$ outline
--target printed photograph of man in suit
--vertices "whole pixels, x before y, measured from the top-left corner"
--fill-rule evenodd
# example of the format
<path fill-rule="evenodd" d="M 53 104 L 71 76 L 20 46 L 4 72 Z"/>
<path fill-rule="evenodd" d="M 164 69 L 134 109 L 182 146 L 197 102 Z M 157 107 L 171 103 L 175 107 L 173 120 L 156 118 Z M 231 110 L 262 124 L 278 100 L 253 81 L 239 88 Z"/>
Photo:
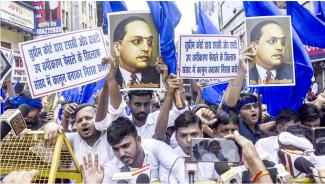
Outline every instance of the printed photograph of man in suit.
<path fill-rule="evenodd" d="M 154 47 L 154 44 L 157 43 L 157 39 L 159 39 L 158 33 L 154 34 L 154 32 L 146 19 L 142 17 L 132 15 L 120 20 L 116 27 L 112 30 L 112 45 L 114 52 L 113 57 L 115 56 L 116 61 L 119 65 L 116 78 L 118 83 L 122 89 L 138 88 L 145 89 L 155 89 L 160 88 L 160 74 L 155 70 L 154 63 L 155 59 L 153 56 L 154 49 L 159 47 Z"/>
<path fill-rule="evenodd" d="M 251 52 L 255 54 L 253 62 L 249 62 L 248 81 L 248 86 L 282 86 L 293 85 L 295 84 L 292 52 L 292 42 L 290 17 L 280 16 L 282 17 L 267 17 L 249 18 L 246 20 L 247 32 L 247 42 L 251 48 Z M 283 26 L 287 24 L 287 28 Z"/>

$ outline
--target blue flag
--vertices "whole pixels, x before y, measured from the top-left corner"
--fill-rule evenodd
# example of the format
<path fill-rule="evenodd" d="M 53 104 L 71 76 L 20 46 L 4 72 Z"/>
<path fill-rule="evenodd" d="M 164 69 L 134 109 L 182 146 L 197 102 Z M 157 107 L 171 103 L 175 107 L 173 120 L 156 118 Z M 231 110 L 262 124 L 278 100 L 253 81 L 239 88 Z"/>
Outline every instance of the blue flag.
<path fill-rule="evenodd" d="M 262 99 L 263 103 L 267 104 L 269 114 L 274 116 L 281 110 L 285 108 L 296 110 L 300 107 L 302 103 L 304 98 L 310 87 L 311 83 L 311 79 L 313 75 L 313 70 L 309 56 L 304 48 L 302 43 L 293 26 L 292 31 L 294 59 L 296 86 L 266 87 L 261 87 L 256 90 L 262 95 Z M 246 17 L 263 16 L 282 15 L 282 14 L 276 5 L 272 2 L 260 1 L 262 2 L 243 1 Z"/>
<path fill-rule="evenodd" d="M 96 82 L 95 82 L 82 86 L 82 90 L 81 90 L 79 95 L 78 102 L 80 104 L 87 103 L 90 98 L 93 94 L 94 90 L 93 89 L 95 88 L 96 84 Z"/>
<path fill-rule="evenodd" d="M 160 47 L 161 53 L 164 58 L 167 65 L 169 69 L 169 73 L 176 73 L 177 57 L 176 52 L 176 48 L 174 42 L 174 30 L 175 28 L 178 24 L 180 20 L 181 16 L 181 14 L 176 5 L 175 2 L 167 1 L 148 1 L 147 3 L 149 7 L 151 12 L 157 28 L 160 34 Z"/>
<path fill-rule="evenodd" d="M 122 1 L 102 1 L 102 7 L 103 11 L 104 23 L 106 31 L 108 30 L 108 24 L 107 17 L 107 13 L 114 12 L 123 11 L 127 11 L 127 8 L 124 2 Z"/>
<path fill-rule="evenodd" d="M 96 93 L 102 89 L 106 80 L 106 77 L 102 79 L 97 82 L 95 87 L 93 88 L 93 92 L 92 94 L 88 100 L 87 104 L 88 103 L 89 104 L 93 104 L 95 103 L 94 98 L 95 93 Z"/>
<path fill-rule="evenodd" d="M 94 104 L 94 100 L 93 97 L 95 93 L 101 89 L 102 89 L 103 86 L 105 81 L 105 78 L 102 79 L 96 83 L 95 82 L 93 83 L 88 84 L 82 87 L 82 89 L 79 94 L 76 102 L 79 103 L 85 103 Z M 107 13 L 114 12 L 123 11 L 127 11 L 127 8 L 124 2 L 122 1 L 103 1 L 102 4 L 104 21 L 106 32 L 108 29 Z"/>
<path fill-rule="evenodd" d="M 320 19 L 325 22 L 325 2 L 323 1 L 313 1 L 314 5 L 315 15 Z"/>
<path fill-rule="evenodd" d="M 294 1 L 288 1 L 286 2 L 287 14 L 292 16 L 291 17 L 292 24 L 297 32 L 303 44 L 307 45 L 321 48 L 325 48 L 325 22 L 324 22 L 316 17 L 307 9 L 302 6 L 298 3 Z"/>
<path fill-rule="evenodd" d="M 198 27 L 197 34 L 220 34 L 220 32 L 211 21 L 207 15 L 206 15 L 201 6 L 201 2 L 199 2 L 198 5 L 198 13 L 197 17 Z"/>
<path fill-rule="evenodd" d="M 65 102 L 73 102 L 77 103 L 79 98 L 80 91 L 80 87 L 76 87 L 76 88 L 69 89 L 62 92 L 61 95 L 65 100 Z"/>
<path fill-rule="evenodd" d="M 224 83 L 222 84 L 221 84 L 210 86 L 203 88 L 202 96 L 202 100 L 203 99 L 208 102 L 216 105 L 220 105 L 222 97 L 224 92 L 228 85 L 228 83 Z M 198 29 L 197 33 L 200 34 L 220 34 L 220 32 L 215 26 L 203 10 L 201 6 L 201 2 L 198 3 L 198 8 L 197 13 L 198 11 L 197 19 L 198 25 Z"/>

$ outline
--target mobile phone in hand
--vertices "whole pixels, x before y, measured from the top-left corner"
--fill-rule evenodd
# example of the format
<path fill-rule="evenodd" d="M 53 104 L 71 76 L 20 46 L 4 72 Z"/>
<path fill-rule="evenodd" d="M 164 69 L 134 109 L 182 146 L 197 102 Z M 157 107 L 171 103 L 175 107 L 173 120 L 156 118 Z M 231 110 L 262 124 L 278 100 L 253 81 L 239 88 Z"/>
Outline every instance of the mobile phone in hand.
<path fill-rule="evenodd" d="M 192 161 L 201 162 L 219 162 L 238 163 L 241 161 L 240 150 L 237 144 L 232 140 L 216 138 L 194 138 L 193 140 L 192 138 L 191 149 L 191 157 Z"/>

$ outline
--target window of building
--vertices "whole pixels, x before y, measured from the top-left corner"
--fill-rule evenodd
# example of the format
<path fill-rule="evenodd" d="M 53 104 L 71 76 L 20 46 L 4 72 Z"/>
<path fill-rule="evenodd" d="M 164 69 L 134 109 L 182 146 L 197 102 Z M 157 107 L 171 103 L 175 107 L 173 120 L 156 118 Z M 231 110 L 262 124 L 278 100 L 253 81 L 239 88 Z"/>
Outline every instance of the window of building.
<path fill-rule="evenodd" d="M 1 41 L 1 47 L 8 48 L 6 49 L 11 49 L 11 43 Z"/>
<path fill-rule="evenodd" d="M 92 6 L 89 4 L 88 3 L 89 7 L 89 19 L 92 19 Z"/>
<path fill-rule="evenodd" d="M 67 28 L 70 27 L 69 22 L 69 15 L 67 11 L 66 14 L 66 26 Z"/>
<path fill-rule="evenodd" d="M 86 13 L 86 2 L 84 1 L 82 1 L 82 13 Z"/>
<path fill-rule="evenodd" d="M 221 24 L 224 25 L 236 15 L 239 11 L 243 9 L 243 5 L 237 1 L 226 1 L 221 4 Z"/>
<path fill-rule="evenodd" d="M 63 9 L 62 12 L 62 22 L 64 28 L 66 25 L 65 11 Z"/>

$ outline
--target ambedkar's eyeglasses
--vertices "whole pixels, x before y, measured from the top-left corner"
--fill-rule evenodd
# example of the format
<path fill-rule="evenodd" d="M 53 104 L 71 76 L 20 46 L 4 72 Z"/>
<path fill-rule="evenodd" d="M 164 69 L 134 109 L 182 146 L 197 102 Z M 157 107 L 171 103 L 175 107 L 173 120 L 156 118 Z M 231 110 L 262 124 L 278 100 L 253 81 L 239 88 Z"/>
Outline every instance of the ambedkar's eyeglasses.
<path fill-rule="evenodd" d="M 271 38 L 267 40 L 267 44 L 268 43 L 272 45 L 274 45 L 278 43 L 279 41 L 283 47 L 284 46 L 286 45 L 286 37 L 279 38 L 273 37 L 271 37 Z"/>
<path fill-rule="evenodd" d="M 138 36 L 136 37 L 135 38 L 130 40 L 126 40 L 126 41 L 131 42 L 134 46 L 139 47 L 141 47 L 145 40 L 147 44 L 150 48 L 151 47 L 153 46 L 153 37 L 143 38 L 145 37 Z"/>

